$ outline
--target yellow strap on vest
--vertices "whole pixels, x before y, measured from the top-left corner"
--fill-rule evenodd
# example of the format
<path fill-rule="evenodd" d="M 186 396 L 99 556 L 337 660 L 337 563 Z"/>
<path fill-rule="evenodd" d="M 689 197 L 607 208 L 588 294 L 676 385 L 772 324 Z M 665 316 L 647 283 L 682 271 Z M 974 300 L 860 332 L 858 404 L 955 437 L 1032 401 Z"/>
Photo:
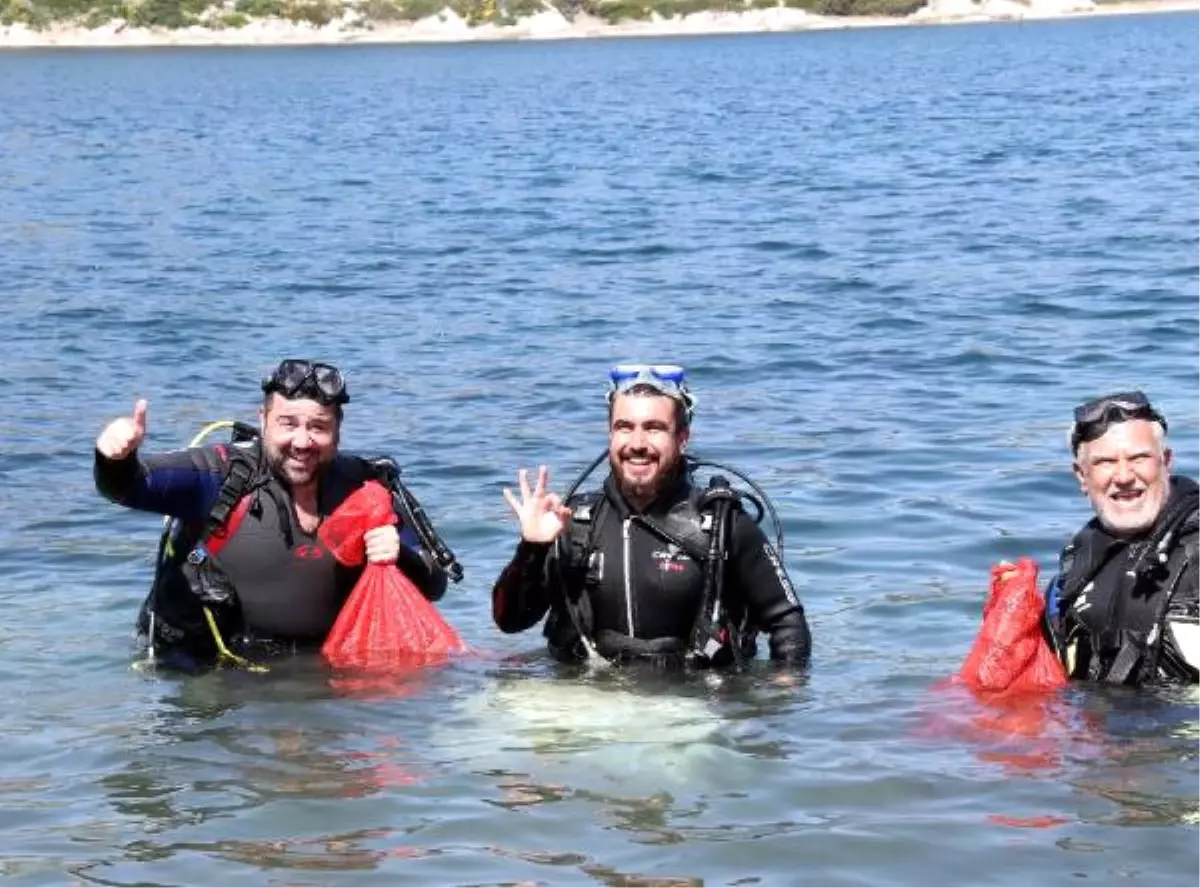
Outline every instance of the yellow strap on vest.
<path fill-rule="evenodd" d="M 217 647 L 219 659 L 223 660 L 253 672 L 265 673 L 270 671 L 267 667 L 260 664 L 256 664 L 230 651 L 224 642 L 210 609 L 205 605 L 204 610 L 205 617 Z M 211 434 L 220 430 L 234 427 L 234 420 L 218 420 L 208 424 L 201 429 L 188 445 L 192 447 L 197 447 Z"/>
<path fill-rule="evenodd" d="M 219 658 L 249 671 L 263 673 L 269 672 L 268 668 L 260 664 L 256 664 L 234 653 L 228 649 L 224 642 L 211 611 L 208 607 L 204 605 L 203 609 L 205 617 L 217 647 Z"/>
<path fill-rule="evenodd" d="M 246 669 L 250 671 L 264 673 L 270 671 L 267 667 L 260 664 L 256 664 L 230 651 L 224 642 L 210 609 L 205 605 L 204 610 L 205 617 L 217 647 L 219 658 Z M 210 423 L 200 430 L 190 443 L 190 447 L 198 447 L 211 433 L 227 428 L 232 428 L 235 423 L 231 420 L 218 420 Z"/>
<path fill-rule="evenodd" d="M 227 428 L 231 428 L 235 425 L 233 420 L 219 420 L 210 423 L 203 427 L 194 437 L 188 446 L 191 447 L 198 447 L 204 440 L 209 435 L 216 431 Z"/>
<path fill-rule="evenodd" d="M 253 663 L 245 658 L 235 654 L 226 646 L 210 609 L 205 605 L 204 610 L 205 617 L 217 647 L 219 658 L 253 672 L 269 672 L 268 668 L 262 665 Z M 195 435 L 189 444 L 190 447 L 199 447 L 207 437 L 215 432 L 225 429 L 233 428 L 235 424 L 233 420 L 219 420 L 208 423 Z"/>

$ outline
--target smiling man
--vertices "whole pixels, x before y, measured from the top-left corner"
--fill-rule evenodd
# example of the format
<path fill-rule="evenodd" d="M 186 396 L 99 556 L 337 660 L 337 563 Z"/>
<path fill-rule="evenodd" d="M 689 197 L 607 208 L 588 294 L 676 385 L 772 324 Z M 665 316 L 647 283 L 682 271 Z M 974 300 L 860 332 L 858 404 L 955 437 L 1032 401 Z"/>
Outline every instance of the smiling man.
<path fill-rule="evenodd" d="M 387 461 L 374 461 L 338 452 L 344 405 L 350 400 L 342 374 L 333 365 L 289 358 L 264 379 L 258 427 L 240 426 L 240 441 L 144 455 L 139 451 L 146 434 L 147 403 L 137 400 L 132 415 L 112 420 L 97 438 L 94 471 L 97 490 L 109 500 L 131 508 L 162 514 L 174 518 L 153 585 L 139 616 L 139 627 L 163 664 L 190 670 L 212 665 L 221 655 L 241 659 L 319 648 L 362 570 L 341 567 L 316 533 L 322 520 L 367 480 L 388 481 Z M 411 529 L 388 524 L 370 530 L 364 539 L 369 562 L 398 564 L 432 601 L 444 594 L 447 578 Z"/>
<path fill-rule="evenodd" d="M 521 540 L 493 589 L 493 618 L 502 632 L 522 632 L 549 615 L 543 630 L 551 652 L 559 660 L 574 661 L 597 656 L 613 662 L 649 662 L 659 666 L 722 666 L 754 655 L 757 632 L 769 634 L 771 659 L 795 668 L 807 664 L 811 639 L 804 611 L 777 554 L 755 521 L 739 508 L 720 506 L 734 501 L 730 487 L 696 487 L 686 457 L 694 403 L 681 368 L 673 365 L 619 365 L 610 372 L 608 464 L 611 471 L 602 489 L 564 502 L 547 490 L 548 472 L 543 465 L 531 490 L 525 469 L 519 471 L 520 496 L 503 491 L 520 524 Z"/>
<path fill-rule="evenodd" d="M 1173 454 L 1166 442 L 1167 422 L 1141 391 L 1131 391 L 1095 399 L 1077 407 L 1070 435 L 1074 472 L 1096 515 L 1061 553 L 1059 573 L 1047 589 L 1047 624 L 1061 658 L 1072 678 L 1135 686 L 1197 680 L 1198 606 L 1198 487 L 1193 479 L 1171 476 Z"/>

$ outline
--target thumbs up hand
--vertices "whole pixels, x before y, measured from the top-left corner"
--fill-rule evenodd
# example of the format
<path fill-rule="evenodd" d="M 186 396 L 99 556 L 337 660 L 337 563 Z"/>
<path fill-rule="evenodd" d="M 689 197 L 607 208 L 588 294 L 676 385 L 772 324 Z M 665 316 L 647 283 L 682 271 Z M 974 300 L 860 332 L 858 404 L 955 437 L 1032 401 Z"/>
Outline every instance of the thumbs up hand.
<path fill-rule="evenodd" d="M 126 459 L 136 451 L 144 439 L 146 431 L 147 400 L 140 399 L 135 403 L 132 416 L 120 417 L 110 422 L 97 439 L 96 448 L 106 458 L 116 461 Z"/>

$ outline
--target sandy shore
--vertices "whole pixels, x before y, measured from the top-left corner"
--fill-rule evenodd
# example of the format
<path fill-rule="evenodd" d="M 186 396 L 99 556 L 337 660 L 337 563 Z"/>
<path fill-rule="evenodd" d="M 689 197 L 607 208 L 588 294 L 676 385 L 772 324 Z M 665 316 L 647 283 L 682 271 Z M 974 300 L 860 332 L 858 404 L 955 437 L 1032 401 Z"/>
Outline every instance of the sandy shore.
<path fill-rule="evenodd" d="M 274 18 L 253 20 L 242 28 L 192 27 L 174 30 L 127 27 L 121 20 L 96 29 L 64 25 L 39 32 L 22 25 L 0 27 L 0 49 L 59 47 L 244 46 L 425 43 L 647 36 L 669 36 L 775 32 L 1073 18 L 1200 10 L 1200 0 L 1138 0 L 1134 2 L 1095 4 L 1092 0 L 933 0 L 924 8 L 906 17 L 828 17 L 786 7 L 738 12 L 703 12 L 683 17 L 623 22 L 611 25 L 598 18 L 578 17 L 572 23 L 552 9 L 507 26 L 487 25 L 471 26 L 451 10 L 414 22 L 368 23 L 350 15 L 321 27 Z"/>

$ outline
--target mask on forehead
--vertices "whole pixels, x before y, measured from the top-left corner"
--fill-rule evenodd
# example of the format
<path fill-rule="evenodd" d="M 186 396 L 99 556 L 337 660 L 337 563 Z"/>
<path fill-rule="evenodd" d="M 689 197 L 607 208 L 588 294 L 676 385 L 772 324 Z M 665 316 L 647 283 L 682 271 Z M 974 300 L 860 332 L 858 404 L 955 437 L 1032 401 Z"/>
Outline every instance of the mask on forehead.
<path fill-rule="evenodd" d="M 687 420 L 690 426 L 696 400 L 687 387 L 685 370 L 678 365 L 664 364 L 618 364 L 610 369 L 608 399 L 610 405 L 617 395 L 626 393 L 638 387 L 648 387 L 662 395 L 673 399 L 683 404 Z"/>
<path fill-rule="evenodd" d="M 327 406 L 340 406 L 350 401 L 342 373 L 335 367 L 329 364 L 299 359 L 284 359 L 278 366 L 262 383 L 263 394 L 278 393 L 288 399 L 300 397 L 309 398 Z"/>
<path fill-rule="evenodd" d="M 1165 418 L 1152 406 L 1144 393 L 1136 390 L 1106 396 L 1086 402 L 1075 409 L 1070 438 L 1073 453 L 1078 451 L 1080 445 L 1101 438 L 1113 424 L 1140 419 L 1158 423 L 1165 433 L 1168 427 Z"/>

